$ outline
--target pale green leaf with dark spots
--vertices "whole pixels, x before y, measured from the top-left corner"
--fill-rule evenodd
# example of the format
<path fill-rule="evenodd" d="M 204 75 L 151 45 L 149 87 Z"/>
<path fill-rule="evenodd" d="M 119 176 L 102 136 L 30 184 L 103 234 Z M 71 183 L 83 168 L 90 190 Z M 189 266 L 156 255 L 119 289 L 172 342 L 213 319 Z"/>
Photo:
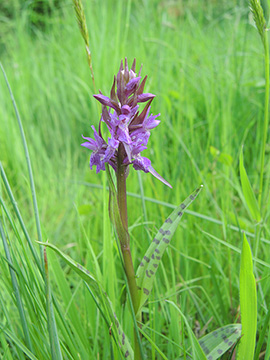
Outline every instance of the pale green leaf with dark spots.
<path fill-rule="evenodd" d="M 170 242 L 173 235 L 184 213 L 187 208 L 193 201 L 202 189 L 202 186 L 197 189 L 176 208 L 166 220 L 154 238 L 140 264 L 137 270 L 136 276 L 139 289 L 140 293 L 140 304 L 139 309 L 142 307 L 148 298 L 152 289 L 155 276 L 158 267 L 161 261 L 163 255 Z"/>
<path fill-rule="evenodd" d="M 118 343 L 125 359 L 132 360 L 134 359 L 134 356 L 132 348 L 128 339 L 123 331 L 119 321 L 118 320 L 115 313 L 111 302 L 107 295 L 101 286 L 91 274 L 88 270 L 65 254 L 52 244 L 37 242 L 42 245 L 50 248 L 54 250 L 74 271 L 89 285 L 92 291 L 95 295 L 97 299 L 100 299 L 100 306 L 104 314 L 106 314 L 109 318 L 109 323 L 113 325 L 112 330 L 114 334 L 115 339 Z"/>
<path fill-rule="evenodd" d="M 256 284 L 253 272 L 252 256 L 250 248 L 245 234 L 244 234 L 242 250 L 241 255 L 240 278 L 240 305 L 241 315 L 242 331 L 242 335 L 239 346 L 237 360 L 253 360 L 256 340 L 257 318 L 257 301 Z"/>
<path fill-rule="evenodd" d="M 241 183 L 244 196 L 249 210 L 251 214 L 252 218 L 258 222 L 260 222 L 261 219 L 259 207 L 254 192 L 252 188 L 245 169 L 243 159 L 243 149 L 242 149 L 240 154 L 239 161 L 239 166 Z"/>
<path fill-rule="evenodd" d="M 225 353 L 237 342 L 241 335 L 241 324 L 232 324 L 219 328 L 212 332 L 206 335 L 199 340 L 199 343 L 206 356 L 207 360 L 214 360 L 218 359 Z"/>

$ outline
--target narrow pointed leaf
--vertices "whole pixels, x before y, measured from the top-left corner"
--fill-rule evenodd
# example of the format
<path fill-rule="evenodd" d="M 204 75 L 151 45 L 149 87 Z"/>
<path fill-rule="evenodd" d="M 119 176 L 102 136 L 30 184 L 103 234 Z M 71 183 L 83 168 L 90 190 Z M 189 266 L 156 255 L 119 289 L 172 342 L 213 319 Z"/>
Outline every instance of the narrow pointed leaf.
<path fill-rule="evenodd" d="M 251 251 L 245 234 L 244 234 L 242 251 L 241 255 L 240 278 L 240 303 L 241 315 L 242 331 L 242 335 L 239 346 L 237 360 L 253 360 L 256 339 L 257 319 L 257 301 L 256 284 L 253 272 L 252 257 Z"/>
<path fill-rule="evenodd" d="M 240 154 L 239 161 L 239 166 L 241 183 L 243 192 L 247 205 L 252 217 L 255 221 L 260 222 L 261 219 L 259 207 L 254 192 L 252 188 L 245 169 L 243 159 L 243 149 L 242 149 Z"/>
<path fill-rule="evenodd" d="M 141 308 L 148 298 L 152 289 L 155 275 L 164 253 L 169 244 L 174 233 L 184 213 L 187 208 L 193 201 L 202 189 L 202 186 L 197 189 L 174 210 L 171 214 L 165 221 L 154 238 L 140 264 L 138 268 L 136 273 L 138 286 L 140 290 L 140 304 L 139 309 Z"/>
<path fill-rule="evenodd" d="M 241 335 L 241 324 L 232 324 L 219 328 L 212 332 L 208 334 L 199 340 L 199 343 L 205 354 L 208 360 L 214 360 L 218 359 L 225 353 L 237 342 Z"/>
<path fill-rule="evenodd" d="M 115 335 L 115 339 L 117 339 L 120 345 L 120 347 L 125 359 L 132 360 L 134 359 L 134 356 L 132 348 L 128 339 L 123 331 L 121 326 L 114 311 L 112 304 L 107 294 L 103 291 L 101 286 L 96 280 L 90 273 L 89 271 L 80 264 L 76 262 L 53 245 L 48 243 L 42 243 L 40 244 L 52 249 L 73 269 L 91 288 L 96 297 L 97 298 L 101 299 L 101 303 L 103 312 L 108 314 L 110 319 L 110 323 L 114 325 L 113 330 Z"/>

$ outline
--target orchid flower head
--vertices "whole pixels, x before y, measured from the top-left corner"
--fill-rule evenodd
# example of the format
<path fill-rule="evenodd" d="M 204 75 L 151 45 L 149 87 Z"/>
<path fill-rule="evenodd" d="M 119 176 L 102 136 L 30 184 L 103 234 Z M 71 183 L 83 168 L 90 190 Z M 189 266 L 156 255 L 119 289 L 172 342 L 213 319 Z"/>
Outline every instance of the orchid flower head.
<path fill-rule="evenodd" d="M 147 149 L 148 142 L 152 129 L 158 126 L 161 121 L 156 119 L 161 115 L 156 115 L 150 114 L 151 107 L 151 103 L 155 96 L 150 93 L 143 93 L 147 77 L 146 75 L 142 80 L 141 74 L 142 66 L 138 74 L 136 72 L 136 60 L 135 58 L 130 69 L 128 67 L 127 59 L 125 59 L 125 63 L 121 62 L 119 70 L 113 82 L 109 97 L 100 93 L 94 96 L 102 105 L 102 114 L 99 125 L 99 132 L 92 126 L 94 133 L 94 139 L 82 136 L 87 141 L 80 144 L 92 151 L 90 159 L 90 170 L 95 164 L 97 174 L 101 170 L 105 171 L 105 163 L 109 163 L 116 172 L 120 160 L 122 165 L 127 167 L 131 164 L 135 170 L 141 170 L 147 173 L 149 172 L 165 184 L 170 187 L 172 186 L 156 172 L 152 166 L 151 162 L 148 158 L 141 156 L 141 152 Z M 102 137 L 100 123 L 104 121 L 109 131 L 110 137 L 106 140 Z M 139 103 L 146 103 L 140 114 L 139 110 Z M 119 155 L 120 144 L 124 152 L 124 156 Z"/>

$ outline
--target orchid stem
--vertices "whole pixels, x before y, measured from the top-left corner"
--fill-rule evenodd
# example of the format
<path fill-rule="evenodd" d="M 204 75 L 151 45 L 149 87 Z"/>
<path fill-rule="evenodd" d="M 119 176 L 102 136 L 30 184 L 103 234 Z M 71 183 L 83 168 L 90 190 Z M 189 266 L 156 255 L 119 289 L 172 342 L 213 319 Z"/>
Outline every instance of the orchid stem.
<path fill-rule="evenodd" d="M 126 176 L 127 166 L 123 164 L 123 161 L 125 156 L 125 152 L 123 144 L 120 144 L 118 153 L 117 170 L 117 194 L 119 210 L 122 222 L 125 229 L 125 235 L 123 234 L 121 242 L 121 250 L 123 257 L 124 265 L 126 274 L 131 297 L 133 308 L 136 315 L 136 320 L 141 322 L 141 314 L 142 313 L 138 312 L 139 306 L 139 295 L 138 290 L 132 258 L 130 248 L 130 239 L 128 229 L 127 203 L 126 188 Z M 134 327 L 134 360 L 141 360 L 141 353 L 138 338 Z"/>

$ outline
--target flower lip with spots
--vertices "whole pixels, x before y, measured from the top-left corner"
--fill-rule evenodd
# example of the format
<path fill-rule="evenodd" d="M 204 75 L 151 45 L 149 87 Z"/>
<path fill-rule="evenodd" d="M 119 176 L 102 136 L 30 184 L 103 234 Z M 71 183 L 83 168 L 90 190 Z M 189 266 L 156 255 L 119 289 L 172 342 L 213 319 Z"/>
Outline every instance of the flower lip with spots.
<path fill-rule="evenodd" d="M 156 172 L 148 158 L 141 156 L 141 151 L 146 150 L 151 130 L 158 126 L 161 121 L 156 119 L 160 114 L 156 115 L 150 114 L 151 107 L 150 105 L 155 95 L 143 92 L 147 76 L 141 81 L 141 68 L 137 76 L 135 71 L 136 63 L 136 59 L 134 59 L 131 69 L 128 68 L 127 59 L 125 59 L 125 67 L 122 61 L 117 75 L 114 79 L 109 98 L 101 93 L 93 96 L 102 104 L 102 114 L 99 125 L 99 132 L 92 126 L 95 140 L 91 138 L 82 136 L 86 141 L 81 145 L 92 151 L 90 159 L 90 170 L 95 164 L 97 174 L 101 170 L 105 171 L 105 163 L 109 163 L 116 172 L 118 162 L 121 161 L 121 165 L 126 166 L 132 165 L 135 170 L 141 170 L 146 173 L 150 172 L 154 176 L 168 186 L 172 186 Z M 109 131 L 111 136 L 107 141 L 103 138 L 100 125 L 101 121 L 105 122 Z M 125 154 L 120 159 L 119 152 L 119 146 L 122 142 Z M 144 108 L 139 114 L 139 103 L 147 102 Z"/>

